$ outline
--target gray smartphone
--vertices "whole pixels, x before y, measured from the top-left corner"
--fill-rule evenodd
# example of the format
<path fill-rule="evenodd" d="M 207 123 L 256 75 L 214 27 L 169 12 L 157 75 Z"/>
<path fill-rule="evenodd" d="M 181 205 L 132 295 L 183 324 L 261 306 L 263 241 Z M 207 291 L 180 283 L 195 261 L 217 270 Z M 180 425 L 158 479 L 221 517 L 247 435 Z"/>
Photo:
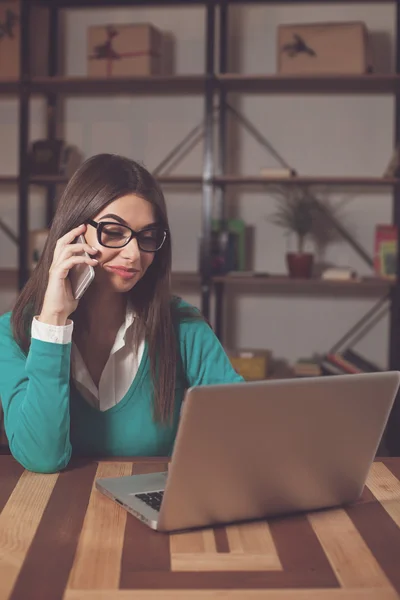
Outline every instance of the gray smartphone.
<path fill-rule="evenodd" d="M 94 268 L 90 265 L 83 263 L 75 265 L 70 269 L 69 276 L 73 295 L 76 300 L 81 298 L 93 280 L 95 275 Z M 75 242 L 84 244 L 87 242 L 82 234 L 76 238 Z M 82 255 L 89 257 L 87 253 L 83 251 Z"/>

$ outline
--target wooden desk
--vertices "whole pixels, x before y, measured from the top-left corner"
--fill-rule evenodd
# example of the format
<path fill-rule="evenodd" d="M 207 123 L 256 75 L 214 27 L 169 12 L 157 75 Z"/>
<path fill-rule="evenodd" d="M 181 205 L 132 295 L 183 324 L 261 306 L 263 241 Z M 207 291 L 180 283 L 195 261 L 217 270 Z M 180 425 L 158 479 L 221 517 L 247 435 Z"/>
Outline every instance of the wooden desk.
<path fill-rule="evenodd" d="M 192 600 L 228 599 L 243 600 L 373 600 L 391 600 L 400 597 L 400 459 L 383 459 L 373 465 L 362 500 L 353 507 L 269 521 L 170 536 L 152 531 L 92 487 L 96 476 L 118 476 L 164 469 L 166 465 L 158 459 L 141 460 L 137 462 L 82 462 L 60 474 L 40 475 L 26 472 L 9 456 L 0 456 L 0 600 L 58 600 Z"/>

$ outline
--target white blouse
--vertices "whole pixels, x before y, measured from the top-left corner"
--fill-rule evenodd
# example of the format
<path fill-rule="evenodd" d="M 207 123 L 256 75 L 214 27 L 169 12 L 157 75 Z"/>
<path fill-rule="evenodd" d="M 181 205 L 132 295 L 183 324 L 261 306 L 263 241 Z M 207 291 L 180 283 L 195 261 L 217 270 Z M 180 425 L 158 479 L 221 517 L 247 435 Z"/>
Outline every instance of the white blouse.
<path fill-rule="evenodd" d="M 139 366 L 143 356 L 144 346 L 144 341 L 139 345 L 138 352 L 133 351 L 133 324 L 135 317 L 132 308 L 128 306 L 125 321 L 118 331 L 108 359 L 103 371 L 97 388 L 90 375 L 77 346 L 72 342 L 71 355 L 71 373 L 76 387 L 88 403 L 101 411 L 105 411 L 120 402 L 127 392 L 138 371 Z M 32 324 L 31 333 L 32 338 L 47 342 L 65 344 L 72 341 L 73 323 L 70 319 L 65 326 L 58 326 L 46 324 L 34 317 Z"/>

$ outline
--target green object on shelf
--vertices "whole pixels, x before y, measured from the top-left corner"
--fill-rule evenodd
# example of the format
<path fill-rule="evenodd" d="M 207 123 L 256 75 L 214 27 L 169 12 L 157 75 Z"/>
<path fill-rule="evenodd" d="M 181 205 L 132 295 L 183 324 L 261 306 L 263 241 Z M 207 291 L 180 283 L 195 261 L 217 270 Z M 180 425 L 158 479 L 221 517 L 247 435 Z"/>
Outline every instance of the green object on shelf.
<path fill-rule="evenodd" d="M 241 219 L 228 219 L 224 222 L 214 219 L 212 221 L 212 232 L 218 232 L 221 228 L 222 222 L 225 225 L 230 233 L 234 233 L 237 237 L 237 271 L 246 271 L 246 226 L 245 222 Z"/>

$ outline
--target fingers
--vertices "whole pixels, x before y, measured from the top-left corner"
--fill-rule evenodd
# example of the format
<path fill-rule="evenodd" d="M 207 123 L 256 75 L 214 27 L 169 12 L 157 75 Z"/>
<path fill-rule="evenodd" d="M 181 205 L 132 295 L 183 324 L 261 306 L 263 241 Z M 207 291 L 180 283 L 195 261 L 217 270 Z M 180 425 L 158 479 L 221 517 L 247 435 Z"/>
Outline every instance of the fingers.
<path fill-rule="evenodd" d="M 80 255 L 73 255 L 66 259 L 51 267 L 50 273 L 54 274 L 58 274 L 62 278 L 66 278 L 71 268 L 75 265 L 84 263 L 93 267 L 97 266 L 98 262 L 96 259 Z"/>
<path fill-rule="evenodd" d="M 73 264 L 78 264 L 84 262 L 94 266 L 98 264 L 97 260 L 90 258 L 88 263 L 88 257 L 83 255 L 84 252 L 91 256 L 97 254 L 98 250 L 85 243 L 78 242 L 74 243 L 78 236 L 83 235 L 86 230 L 86 225 L 82 224 L 68 232 L 57 241 L 54 253 L 53 260 L 50 270 L 52 273 L 63 271 L 63 276 L 64 278 Z M 73 257 L 78 258 L 80 254 L 82 260 L 78 260 L 70 264 L 68 261 Z"/>
<path fill-rule="evenodd" d="M 77 237 L 84 234 L 86 230 L 86 226 L 87 225 L 83 224 L 73 229 L 59 239 L 57 241 L 54 252 L 54 259 L 57 259 L 62 251 L 63 248 L 70 244 L 72 244 Z"/>
<path fill-rule="evenodd" d="M 59 248 L 72 243 L 78 236 L 83 234 L 86 230 L 86 226 L 87 225 L 83 224 L 73 229 L 63 236 L 57 241 L 56 247 L 58 247 Z"/>
<path fill-rule="evenodd" d="M 60 264 L 67 259 L 74 255 L 83 255 L 84 252 L 92 256 L 98 253 L 97 249 L 93 248 L 87 244 L 75 243 L 77 244 L 70 244 L 63 247 L 60 247 L 57 253 L 55 253 L 52 266 L 56 266 Z"/>
<path fill-rule="evenodd" d="M 82 255 L 84 251 L 85 252 L 92 256 L 98 253 L 98 250 L 86 244 L 75 243 L 75 244 L 68 245 L 62 248 L 57 258 L 56 263 L 66 259 L 73 255 L 78 254 Z"/>
<path fill-rule="evenodd" d="M 77 246 L 82 248 L 80 249 L 91 255 L 94 255 L 98 253 L 99 252 L 98 249 L 95 248 L 87 244 L 75 244 L 70 247 Z"/>

